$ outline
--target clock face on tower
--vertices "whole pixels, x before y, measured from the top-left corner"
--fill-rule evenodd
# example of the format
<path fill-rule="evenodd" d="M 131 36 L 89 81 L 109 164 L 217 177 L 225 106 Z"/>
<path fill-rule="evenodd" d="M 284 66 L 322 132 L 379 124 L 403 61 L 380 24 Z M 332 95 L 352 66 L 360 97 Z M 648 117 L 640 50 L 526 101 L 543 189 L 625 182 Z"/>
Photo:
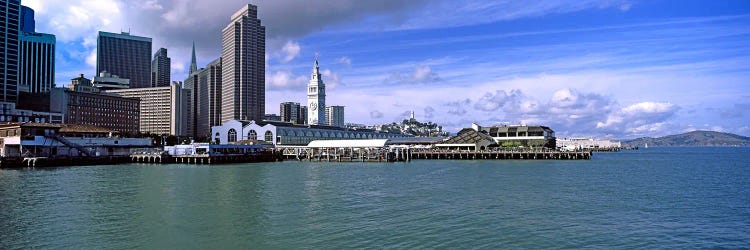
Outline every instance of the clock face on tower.
<path fill-rule="evenodd" d="M 310 105 L 311 109 L 313 110 L 317 110 L 318 106 L 319 105 L 315 102 L 311 102 Z"/>

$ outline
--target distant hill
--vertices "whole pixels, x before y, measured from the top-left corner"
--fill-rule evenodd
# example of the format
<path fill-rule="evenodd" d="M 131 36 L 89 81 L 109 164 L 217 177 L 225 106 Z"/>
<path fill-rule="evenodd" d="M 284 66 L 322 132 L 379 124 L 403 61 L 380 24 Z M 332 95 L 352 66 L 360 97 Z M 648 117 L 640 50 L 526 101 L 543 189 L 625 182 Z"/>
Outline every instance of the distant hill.
<path fill-rule="evenodd" d="M 628 147 L 637 146 L 642 147 L 647 143 L 649 147 L 654 146 L 750 146 L 750 137 L 746 137 L 735 134 L 711 131 L 694 131 L 686 133 L 656 138 L 645 137 L 623 142 L 623 147 Z"/>

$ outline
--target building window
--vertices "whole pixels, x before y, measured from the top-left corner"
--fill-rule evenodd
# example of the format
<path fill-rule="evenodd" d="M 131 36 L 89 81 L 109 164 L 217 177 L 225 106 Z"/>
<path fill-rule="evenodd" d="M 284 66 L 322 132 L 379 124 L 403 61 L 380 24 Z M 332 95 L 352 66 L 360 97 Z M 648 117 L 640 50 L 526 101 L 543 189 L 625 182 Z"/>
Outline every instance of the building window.
<path fill-rule="evenodd" d="M 230 129 L 228 132 L 228 141 L 229 143 L 238 141 L 237 140 L 237 133 L 235 129 Z"/>
<path fill-rule="evenodd" d="M 258 136 L 257 138 L 257 132 L 254 130 L 250 130 L 248 133 L 248 140 L 257 140 Z"/>
<path fill-rule="evenodd" d="M 273 142 L 273 135 L 271 131 L 266 131 L 265 136 L 265 141 L 270 142 L 274 143 Z"/>

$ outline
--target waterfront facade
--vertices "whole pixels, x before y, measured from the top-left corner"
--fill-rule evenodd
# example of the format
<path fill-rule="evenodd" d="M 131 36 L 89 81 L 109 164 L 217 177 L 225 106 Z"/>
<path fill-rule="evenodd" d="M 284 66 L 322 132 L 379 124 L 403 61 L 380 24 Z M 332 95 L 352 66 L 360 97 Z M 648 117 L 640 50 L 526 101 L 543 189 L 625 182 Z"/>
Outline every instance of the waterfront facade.
<path fill-rule="evenodd" d="M 519 125 L 483 127 L 477 124 L 472 124 L 472 129 L 481 132 L 490 136 L 496 141 L 499 146 L 508 147 L 515 147 L 519 146 L 526 147 L 535 147 L 556 148 L 556 143 L 555 133 L 551 128 L 544 126 L 535 126 Z"/>
<path fill-rule="evenodd" d="M 622 143 L 618 141 L 604 140 L 598 140 L 591 138 L 567 138 L 556 140 L 556 144 L 557 148 L 568 150 L 593 149 L 618 149 L 622 147 Z"/>
<path fill-rule="evenodd" d="M 26 123 L 16 123 L 0 124 L 0 156 L 7 158 L 42 157 L 54 158 L 61 157 L 72 157 L 129 156 L 131 150 L 139 148 L 151 148 L 151 138 L 127 138 L 114 136 L 114 131 L 104 128 L 86 125 L 58 124 L 24 122 Z"/>
<path fill-rule="evenodd" d="M 227 144 L 245 140 L 254 141 L 261 143 L 270 143 L 279 146 L 287 145 L 294 146 L 306 146 L 311 142 L 317 140 L 343 140 L 366 139 L 380 139 L 403 138 L 412 137 L 408 135 L 385 133 L 381 133 L 371 130 L 354 130 L 334 127 L 313 125 L 307 126 L 281 122 L 263 122 L 230 120 L 221 126 L 212 127 L 212 142 L 218 144 Z"/>
<path fill-rule="evenodd" d="M 21 5 L 19 0 L 4 0 L 0 2 L 0 102 L 6 102 L 8 105 L 17 103 L 18 98 L 19 76 L 19 46 Z M 9 111 L 3 110 L 2 116 L 9 115 Z"/>
<path fill-rule="evenodd" d="M 223 29 L 222 46 L 222 122 L 234 119 L 255 120 L 262 120 L 265 110 L 265 29 L 257 15 L 257 6 L 249 4 L 231 16 L 231 22 Z"/>
<path fill-rule="evenodd" d="M 62 113 L 63 119 L 62 123 L 95 126 L 123 133 L 133 134 L 139 132 L 140 122 L 140 100 L 136 98 L 125 98 L 117 96 L 100 94 L 93 92 L 75 91 L 65 88 L 54 88 L 50 94 L 50 111 Z"/>
<path fill-rule="evenodd" d="M 185 126 L 183 115 L 188 105 L 185 93 L 179 84 L 174 84 L 168 87 L 146 88 L 127 89 L 117 90 L 107 90 L 105 93 L 127 98 L 136 98 L 140 100 L 140 132 L 161 135 L 187 135 L 187 130 Z"/>
<path fill-rule="evenodd" d="M 39 33 L 27 33 L 23 32 L 20 37 L 20 60 L 19 89 L 21 91 L 33 93 L 41 93 L 48 92 L 54 87 L 55 65 L 55 54 L 56 40 L 55 35 Z"/>
<path fill-rule="evenodd" d="M 345 118 L 344 113 L 345 107 L 343 106 L 329 106 L 326 109 L 327 126 L 340 127 L 345 127 Z"/>
<path fill-rule="evenodd" d="M 308 108 L 308 124 L 313 125 L 325 125 L 326 121 L 326 106 L 325 102 L 326 94 L 325 85 L 322 79 L 322 76 L 319 69 L 318 61 L 316 57 L 310 80 L 308 84 L 307 94 Z"/>
<path fill-rule="evenodd" d="M 171 80 L 171 76 L 170 72 L 171 68 L 171 58 L 168 57 L 168 51 L 164 48 L 160 48 L 154 55 L 151 65 L 151 83 L 150 87 L 162 87 L 169 86 Z"/>
<path fill-rule="evenodd" d="M 145 88 L 151 86 L 151 64 L 152 38 L 133 36 L 126 32 L 119 34 L 99 31 L 97 42 L 97 74 L 106 71 L 113 75 L 130 80 L 130 88 Z"/>

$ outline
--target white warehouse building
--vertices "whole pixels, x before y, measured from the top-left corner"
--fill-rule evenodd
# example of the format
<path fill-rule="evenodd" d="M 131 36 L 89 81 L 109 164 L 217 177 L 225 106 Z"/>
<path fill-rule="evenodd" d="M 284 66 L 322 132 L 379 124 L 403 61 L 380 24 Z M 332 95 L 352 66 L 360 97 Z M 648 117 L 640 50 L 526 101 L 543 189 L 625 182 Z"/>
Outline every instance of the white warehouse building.
<path fill-rule="evenodd" d="M 261 122 L 251 121 L 247 121 L 229 120 L 221 126 L 214 126 L 211 130 L 211 141 L 216 144 L 226 144 L 249 140 L 271 143 L 275 145 L 307 145 L 311 142 L 317 140 L 342 140 L 365 139 L 383 139 L 402 138 L 413 137 L 410 135 L 377 132 L 373 130 L 365 129 L 350 129 L 327 126 L 309 125 L 298 125 L 282 122 L 271 122 L 265 121 Z"/>

